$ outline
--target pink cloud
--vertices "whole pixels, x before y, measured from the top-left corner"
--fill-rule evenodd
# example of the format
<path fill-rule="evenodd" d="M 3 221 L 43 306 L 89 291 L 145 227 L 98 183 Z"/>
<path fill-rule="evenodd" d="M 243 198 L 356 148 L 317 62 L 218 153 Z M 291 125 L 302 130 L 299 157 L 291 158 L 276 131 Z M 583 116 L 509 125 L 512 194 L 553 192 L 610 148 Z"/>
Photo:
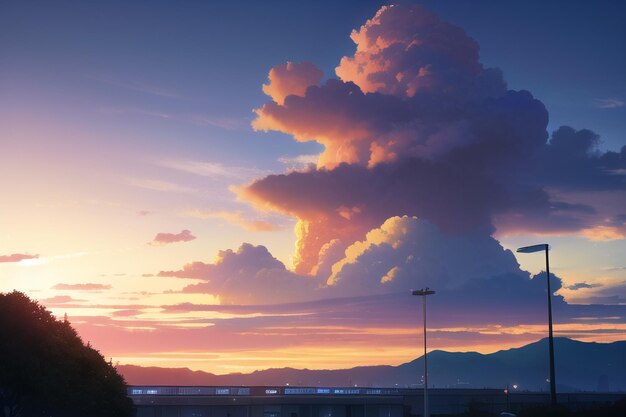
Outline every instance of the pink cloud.
<path fill-rule="evenodd" d="M 316 85 L 321 81 L 323 74 L 315 65 L 309 62 L 287 62 L 286 64 L 278 65 L 271 69 L 268 76 L 269 83 L 263 85 L 263 89 L 264 93 L 271 97 L 277 104 L 283 104 L 285 98 L 290 95 L 303 96 L 307 88 L 312 85 Z"/>
<path fill-rule="evenodd" d="M 189 230 L 182 230 L 181 232 L 176 234 L 172 233 L 158 233 L 150 244 L 153 245 L 164 245 L 179 242 L 185 242 L 190 241 L 196 239 L 196 236 L 192 235 Z"/>
<path fill-rule="evenodd" d="M 111 289 L 113 287 L 110 285 L 93 283 L 89 283 L 69 284 L 60 283 L 53 286 L 52 289 L 61 290 L 67 290 L 90 291 L 98 291 Z"/>
<path fill-rule="evenodd" d="M 75 303 L 84 301 L 86 300 L 74 299 L 73 297 L 65 295 L 58 295 L 60 296 L 55 296 L 53 297 L 40 300 L 42 303 L 48 306 L 56 306 L 60 305 L 64 306 L 70 303 Z"/>
<path fill-rule="evenodd" d="M 110 314 L 114 317 L 134 317 L 140 315 L 144 311 L 137 309 L 125 309 L 121 310 L 117 310 Z"/>
<path fill-rule="evenodd" d="M 39 257 L 39 255 L 31 255 L 27 254 L 13 253 L 15 254 L 7 255 L 0 255 L 0 263 L 10 263 L 19 262 L 23 260 L 34 259 L 40 258 Z"/>

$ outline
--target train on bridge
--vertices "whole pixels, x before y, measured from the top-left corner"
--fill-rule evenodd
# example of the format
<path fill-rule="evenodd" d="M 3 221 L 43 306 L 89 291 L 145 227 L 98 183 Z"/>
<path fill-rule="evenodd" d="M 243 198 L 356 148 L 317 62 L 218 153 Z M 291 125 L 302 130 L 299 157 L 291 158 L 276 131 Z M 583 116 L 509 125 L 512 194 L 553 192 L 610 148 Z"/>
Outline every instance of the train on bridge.
<path fill-rule="evenodd" d="M 137 408 L 137 417 L 398 417 L 421 416 L 423 412 L 423 390 L 402 388 L 348 387 L 240 386 L 130 386 L 127 392 Z M 462 415 L 470 409 L 492 415 L 507 411 L 515 412 L 525 407 L 549 403 L 549 392 L 510 392 L 503 389 L 429 389 L 430 414 Z M 625 395 L 622 393 L 558 393 L 558 402 L 572 409 L 583 409 L 610 405 Z"/>

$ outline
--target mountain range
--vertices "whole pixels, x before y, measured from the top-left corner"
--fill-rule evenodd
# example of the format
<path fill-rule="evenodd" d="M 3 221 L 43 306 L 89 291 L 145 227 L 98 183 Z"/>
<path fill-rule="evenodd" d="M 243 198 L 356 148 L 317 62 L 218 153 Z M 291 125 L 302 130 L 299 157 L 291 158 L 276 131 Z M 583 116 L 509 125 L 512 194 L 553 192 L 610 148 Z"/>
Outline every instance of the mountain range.
<path fill-rule="evenodd" d="M 130 385 L 220 386 L 280 386 L 288 384 L 294 386 L 420 387 L 423 373 L 423 356 L 412 361 L 396 366 L 365 366 L 336 370 L 318 370 L 285 368 L 261 370 L 246 374 L 236 373 L 221 375 L 181 368 L 142 367 L 131 365 L 118 365 L 118 370 Z M 509 386 L 520 391 L 548 391 L 548 339 L 543 339 L 522 347 L 485 354 L 473 352 L 450 352 L 435 350 L 428 353 L 429 387 L 436 388 L 501 388 Z M 561 392 L 592 391 L 626 391 L 626 341 L 607 343 L 589 343 L 563 338 L 555 338 L 555 367 L 557 390 Z"/>

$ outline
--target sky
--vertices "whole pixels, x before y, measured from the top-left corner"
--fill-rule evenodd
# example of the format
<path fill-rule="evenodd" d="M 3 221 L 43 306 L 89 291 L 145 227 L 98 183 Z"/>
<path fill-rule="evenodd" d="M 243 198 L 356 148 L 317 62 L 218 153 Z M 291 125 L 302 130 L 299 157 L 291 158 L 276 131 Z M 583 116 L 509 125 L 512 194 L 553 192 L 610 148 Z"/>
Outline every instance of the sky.
<path fill-rule="evenodd" d="M 421 355 L 421 303 L 409 291 L 427 286 L 437 292 L 428 299 L 429 349 L 489 352 L 519 346 L 546 337 L 546 280 L 544 255 L 515 253 L 517 247 L 549 242 L 556 335 L 600 343 L 626 339 L 626 49 L 625 5 L 621 2 L 451 1 L 400 2 L 392 7 L 378 1 L 101 2 L 0 2 L 0 292 L 22 291 L 62 318 L 65 313 L 83 338 L 116 363 L 187 368 L 222 374 L 285 366 L 316 369 L 403 363 Z"/>

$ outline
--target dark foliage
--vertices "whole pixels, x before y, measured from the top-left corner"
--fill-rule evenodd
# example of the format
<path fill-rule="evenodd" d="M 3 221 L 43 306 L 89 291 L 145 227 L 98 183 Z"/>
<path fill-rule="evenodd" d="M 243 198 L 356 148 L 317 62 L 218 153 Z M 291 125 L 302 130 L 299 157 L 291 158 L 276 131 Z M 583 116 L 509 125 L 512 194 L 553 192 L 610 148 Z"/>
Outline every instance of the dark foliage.
<path fill-rule="evenodd" d="M 126 396 L 126 383 L 111 364 L 106 362 L 102 355 L 90 346 L 85 345 L 67 320 L 61 321 L 55 319 L 49 311 L 22 293 L 14 291 L 6 294 L 0 293 L 0 415 L 7 417 L 27 417 L 36 416 L 59 417 L 124 417 L 134 415 L 132 401 Z"/>

